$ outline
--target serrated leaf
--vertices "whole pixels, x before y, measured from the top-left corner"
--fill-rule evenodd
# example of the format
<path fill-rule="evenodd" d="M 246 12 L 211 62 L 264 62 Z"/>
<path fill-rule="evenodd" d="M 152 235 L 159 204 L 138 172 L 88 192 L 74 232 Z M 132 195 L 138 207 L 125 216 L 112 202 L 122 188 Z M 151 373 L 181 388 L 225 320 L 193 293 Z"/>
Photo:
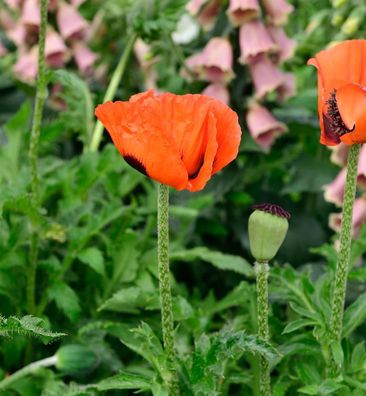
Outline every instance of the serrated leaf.
<path fill-rule="evenodd" d="M 43 319 L 34 316 L 28 315 L 23 317 L 19 318 L 12 316 L 8 318 L 0 317 L 0 336 L 13 336 L 18 334 L 28 336 L 32 336 L 40 338 L 43 342 L 47 343 L 51 341 L 55 340 L 66 335 L 65 333 L 53 332 L 48 329 Z"/>
<path fill-rule="evenodd" d="M 120 373 L 112 377 L 103 380 L 98 383 L 95 387 L 98 391 L 102 391 L 122 389 L 135 389 L 141 391 L 146 391 L 150 389 L 151 385 L 151 378 L 136 374 L 132 373 L 124 372 L 120 372 Z"/>
<path fill-rule="evenodd" d="M 105 272 L 104 259 L 101 251 L 98 249 L 94 247 L 90 247 L 80 252 L 77 257 L 80 261 L 87 265 L 100 275 L 105 276 Z"/>
<path fill-rule="evenodd" d="M 63 282 L 59 282 L 52 284 L 48 291 L 49 299 L 54 301 L 59 309 L 72 321 L 76 321 L 79 317 L 80 311 L 79 299 L 77 295 L 72 288 Z"/>
<path fill-rule="evenodd" d="M 222 270 L 228 270 L 233 271 L 245 276 L 250 277 L 254 277 L 254 272 L 253 268 L 246 260 L 241 257 L 222 253 L 218 251 L 212 251 L 205 247 L 196 247 L 196 248 L 172 252 L 170 255 L 170 259 L 173 261 L 179 260 L 180 261 L 189 261 L 202 260 L 210 263 L 216 267 Z"/>

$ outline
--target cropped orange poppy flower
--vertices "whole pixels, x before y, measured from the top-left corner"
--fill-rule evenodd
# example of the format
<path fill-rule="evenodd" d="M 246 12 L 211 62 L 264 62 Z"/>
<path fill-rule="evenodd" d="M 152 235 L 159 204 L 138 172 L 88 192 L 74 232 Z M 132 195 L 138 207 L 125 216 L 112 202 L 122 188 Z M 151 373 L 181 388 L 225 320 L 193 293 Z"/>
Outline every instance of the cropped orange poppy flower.
<path fill-rule="evenodd" d="M 339 144 L 341 141 L 348 145 L 366 142 L 366 40 L 349 40 L 341 43 L 329 49 L 320 52 L 313 58 L 308 61 L 308 64 L 315 66 L 318 71 L 318 107 L 321 130 L 321 137 L 320 142 L 325 145 L 332 146 Z"/>
<path fill-rule="evenodd" d="M 203 95 L 176 95 L 169 93 L 157 95 L 151 90 L 146 92 L 132 96 L 128 102 L 108 102 L 97 107 L 95 113 L 109 133 L 115 145 L 122 156 L 131 166 L 155 180 L 179 190 L 186 189 L 193 192 L 203 189 L 212 176 L 237 157 L 241 136 L 241 131 L 238 121 L 237 114 L 220 101 Z"/>

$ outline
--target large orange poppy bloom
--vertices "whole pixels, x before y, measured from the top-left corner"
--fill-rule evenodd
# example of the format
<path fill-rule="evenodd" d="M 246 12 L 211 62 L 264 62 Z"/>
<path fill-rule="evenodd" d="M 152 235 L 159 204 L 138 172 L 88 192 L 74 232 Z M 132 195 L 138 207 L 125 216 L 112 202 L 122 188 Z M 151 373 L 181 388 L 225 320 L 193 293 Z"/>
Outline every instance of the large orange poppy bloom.
<path fill-rule="evenodd" d="M 315 66 L 318 71 L 318 107 L 321 130 L 321 137 L 320 142 L 325 145 L 332 146 L 339 144 L 341 141 L 348 145 L 366 142 L 366 40 L 349 40 L 341 43 L 329 49 L 320 52 L 313 58 L 308 61 L 308 64 Z"/>
<path fill-rule="evenodd" d="M 220 101 L 203 95 L 176 95 L 169 93 L 157 95 L 151 90 L 146 92 L 132 96 L 128 102 L 108 102 L 97 107 L 95 113 L 109 133 L 115 145 L 124 159 L 133 167 L 153 179 L 179 190 L 186 189 L 193 192 L 203 189 L 212 176 L 237 157 L 241 136 L 241 131 L 238 121 L 237 114 Z"/>

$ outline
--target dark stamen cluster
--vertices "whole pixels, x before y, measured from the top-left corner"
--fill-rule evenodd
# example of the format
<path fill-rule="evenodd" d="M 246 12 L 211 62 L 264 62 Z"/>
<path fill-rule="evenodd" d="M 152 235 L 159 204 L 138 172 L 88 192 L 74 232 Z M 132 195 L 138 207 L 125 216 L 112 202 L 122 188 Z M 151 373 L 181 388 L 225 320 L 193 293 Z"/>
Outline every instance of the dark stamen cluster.
<path fill-rule="evenodd" d="M 281 207 L 277 205 L 268 203 L 262 203 L 264 204 L 260 204 L 254 205 L 252 207 L 253 209 L 262 211 L 278 216 L 283 218 L 290 219 L 291 216 L 290 213 L 285 210 Z"/>
<path fill-rule="evenodd" d="M 331 131 L 339 136 L 341 136 L 354 130 L 354 126 L 351 130 L 347 128 L 343 121 L 339 111 L 336 96 L 336 92 L 337 91 L 333 90 L 330 95 L 329 99 L 325 102 L 328 104 L 327 115 L 327 119 L 330 125 Z"/>

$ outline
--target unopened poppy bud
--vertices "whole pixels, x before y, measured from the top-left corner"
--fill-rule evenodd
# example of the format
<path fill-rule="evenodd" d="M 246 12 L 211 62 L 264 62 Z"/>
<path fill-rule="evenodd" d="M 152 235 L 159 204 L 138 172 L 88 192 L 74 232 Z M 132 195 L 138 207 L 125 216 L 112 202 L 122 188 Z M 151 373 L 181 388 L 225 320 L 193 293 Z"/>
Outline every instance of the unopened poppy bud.
<path fill-rule="evenodd" d="M 250 215 L 248 224 L 250 248 L 252 254 L 257 262 L 267 262 L 274 257 L 282 244 L 286 236 L 288 228 L 288 219 L 290 218 L 290 214 L 279 206 L 272 204 L 261 204 L 252 206 L 256 210 Z"/>
<path fill-rule="evenodd" d="M 57 359 L 56 364 L 57 369 L 67 374 L 76 376 L 80 376 L 85 375 L 94 369 L 98 362 L 98 359 L 94 352 L 89 348 L 85 346 L 76 344 L 69 344 L 71 345 L 66 345 L 59 348 L 56 354 Z"/>

